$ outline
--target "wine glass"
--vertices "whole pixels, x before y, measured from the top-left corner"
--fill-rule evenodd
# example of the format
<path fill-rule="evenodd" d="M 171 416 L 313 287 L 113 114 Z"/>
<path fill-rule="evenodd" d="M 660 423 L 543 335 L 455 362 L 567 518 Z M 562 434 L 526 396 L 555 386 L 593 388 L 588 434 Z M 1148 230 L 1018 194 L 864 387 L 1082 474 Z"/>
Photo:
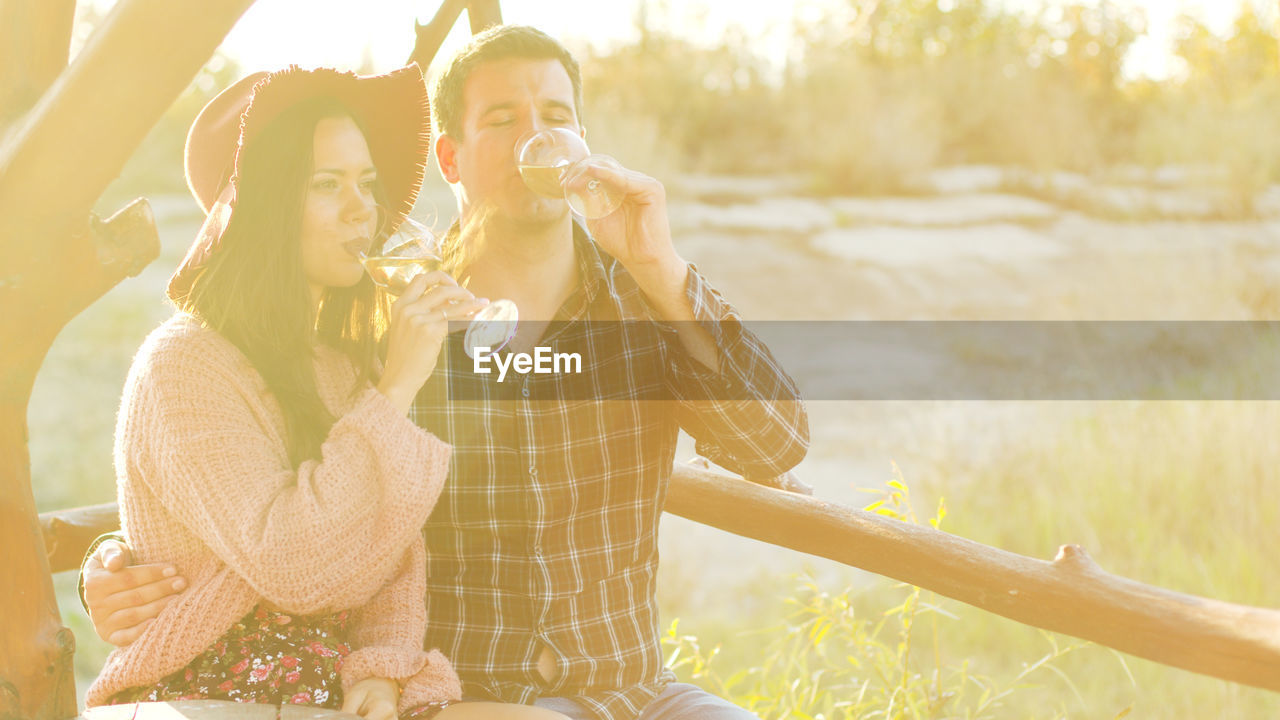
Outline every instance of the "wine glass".
<path fill-rule="evenodd" d="M 376 254 L 362 256 L 361 261 L 373 281 L 392 295 L 400 295 L 417 275 L 444 268 L 445 261 L 438 251 L 438 243 L 433 233 L 423 225 L 406 217 L 391 235 L 387 237 Z M 490 352 L 496 352 L 507 344 L 515 334 L 518 322 L 518 309 L 513 301 L 499 298 L 477 311 L 468 324 L 464 340 L 464 351 L 474 359 L 477 348 L 486 348 Z"/>
<path fill-rule="evenodd" d="M 601 218 L 610 214 L 620 206 L 623 196 L 621 191 L 593 176 L 592 170 L 598 167 L 621 172 L 622 166 L 610 156 L 591 153 L 582 137 L 568 128 L 555 127 L 527 132 L 515 145 L 517 166 L 524 182 L 534 193 L 551 198 L 564 198 L 575 212 L 589 219 Z"/>

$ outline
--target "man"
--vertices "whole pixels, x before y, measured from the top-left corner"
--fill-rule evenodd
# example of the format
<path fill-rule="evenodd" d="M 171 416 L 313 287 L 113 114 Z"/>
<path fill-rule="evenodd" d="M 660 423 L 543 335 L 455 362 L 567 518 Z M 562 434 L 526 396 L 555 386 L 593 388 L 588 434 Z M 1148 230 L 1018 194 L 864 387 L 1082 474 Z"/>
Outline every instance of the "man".
<path fill-rule="evenodd" d="M 450 656 L 470 697 L 538 705 L 580 718 L 752 718 L 751 714 L 692 686 L 677 683 L 662 662 L 655 592 L 658 527 L 680 428 L 696 437 L 700 454 L 750 479 L 780 475 L 802 460 L 808 441 L 807 419 L 794 386 L 761 343 L 741 326 L 737 314 L 674 249 L 662 184 L 635 171 L 600 171 L 594 176 L 624 194 L 620 210 L 580 227 L 564 201 L 533 194 L 519 176 L 514 154 L 515 141 L 531 130 L 558 126 L 580 134 L 581 81 L 577 63 L 559 43 L 531 27 L 503 26 L 475 36 L 437 78 L 431 98 L 439 132 L 435 147 L 440 170 L 457 195 L 466 242 L 455 225 L 445 243 L 470 242 L 469 287 L 478 296 L 510 298 L 519 306 L 521 322 L 508 351 L 578 351 L 585 373 L 506 376 L 480 372 L 454 334 L 415 406 L 414 420 L 454 446 L 453 472 L 425 530 L 428 558 L 428 644 Z M 131 641 L 163 607 L 176 582 L 162 567 L 124 569 L 127 549 L 110 542 L 86 566 L 86 597 L 98 632 L 115 644 Z"/>

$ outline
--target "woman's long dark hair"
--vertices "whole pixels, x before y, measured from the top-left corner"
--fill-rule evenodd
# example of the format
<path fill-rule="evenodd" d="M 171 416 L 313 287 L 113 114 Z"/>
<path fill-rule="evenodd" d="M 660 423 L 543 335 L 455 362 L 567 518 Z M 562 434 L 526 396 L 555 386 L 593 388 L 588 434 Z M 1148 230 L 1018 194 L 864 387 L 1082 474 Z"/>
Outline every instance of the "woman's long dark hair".
<path fill-rule="evenodd" d="M 320 455 L 320 447 L 335 419 L 319 397 L 314 370 L 314 342 L 324 343 L 346 353 L 358 370 L 357 390 L 376 377 L 378 341 L 387 325 L 387 301 L 366 274 L 354 287 L 327 289 L 317 313 L 303 269 L 300 238 L 303 208 L 313 170 L 314 131 L 320 119 L 355 116 L 335 100 L 323 98 L 302 102 L 279 115 L 244 148 L 241 155 L 235 207 L 218 248 L 195 280 L 181 308 L 237 346 L 255 367 L 280 405 L 284 417 L 289 456 L 294 466 Z M 379 186 L 374 195 L 383 207 L 386 201 Z"/>

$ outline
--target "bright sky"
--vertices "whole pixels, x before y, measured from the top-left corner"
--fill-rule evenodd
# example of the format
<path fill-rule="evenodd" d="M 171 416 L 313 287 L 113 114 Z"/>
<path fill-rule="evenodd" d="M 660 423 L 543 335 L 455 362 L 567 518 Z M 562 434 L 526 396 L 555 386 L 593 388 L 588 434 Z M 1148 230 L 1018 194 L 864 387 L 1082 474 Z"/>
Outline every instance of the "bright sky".
<path fill-rule="evenodd" d="M 361 65 L 367 46 L 375 70 L 386 71 L 402 65 L 413 46 L 413 20 L 428 21 L 437 6 L 437 0 L 257 0 L 224 42 L 223 48 L 247 70 L 274 69 L 290 64 L 352 68 Z M 599 47 L 635 38 L 635 21 L 639 6 L 647 5 L 651 28 L 671 30 L 698 43 L 713 44 L 735 29 L 756 40 L 762 54 L 781 66 L 788 48 L 789 29 L 794 19 L 820 16 L 825 8 L 848 8 L 852 0 L 648 0 L 502 0 L 504 22 L 535 25 L 577 49 L 587 44 Z M 1227 31 L 1242 2 L 1250 2 L 1269 17 L 1275 17 L 1277 0 L 1111 0 L 1114 5 L 1146 12 L 1149 33 L 1134 46 L 1126 72 L 1130 76 L 1166 77 L 1176 71 L 1170 57 L 1174 18 L 1181 12 L 1192 13 L 1220 33 Z M 1011 7 L 1029 10 L 1063 4 L 1063 0 L 999 0 Z M 462 21 L 445 44 L 444 54 L 464 41 L 469 31 Z M 93 0 L 98 8 L 108 8 L 116 0 Z M 1096 6 L 1104 0 L 1083 0 Z"/>

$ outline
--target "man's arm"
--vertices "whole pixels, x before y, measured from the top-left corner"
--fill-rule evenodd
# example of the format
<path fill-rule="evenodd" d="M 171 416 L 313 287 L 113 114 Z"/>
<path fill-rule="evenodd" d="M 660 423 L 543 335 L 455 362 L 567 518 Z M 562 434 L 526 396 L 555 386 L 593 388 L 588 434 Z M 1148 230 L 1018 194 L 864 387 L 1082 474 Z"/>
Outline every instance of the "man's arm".
<path fill-rule="evenodd" d="M 131 552 L 120 534 L 109 534 L 96 539 L 82 564 L 80 573 L 81 599 L 97 634 L 105 641 L 119 647 L 132 643 L 174 598 L 187 587 L 186 579 L 178 575 L 175 567 L 166 563 L 130 565 Z"/>
<path fill-rule="evenodd" d="M 697 361 L 713 372 L 718 370 L 716 344 L 712 335 L 697 325 L 694 309 L 686 293 L 690 266 L 675 250 L 671 234 L 664 186 L 656 179 L 635 171 L 594 166 L 577 181 L 584 182 L 594 178 L 609 184 L 624 194 L 619 208 L 608 216 L 587 221 L 592 237 L 602 249 L 622 263 L 639 287 L 658 319 L 674 326 L 686 351 Z"/>
<path fill-rule="evenodd" d="M 696 321 L 679 324 L 697 327 L 707 336 L 718 361 L 714 370 L 693 355 L 683 334 L 673 349 L 667 382 L 678 402 L 679 425 L 697 441 L 697 453 L 716 464 L 752 480 L 763 481 L 784 474 L 800 462 L 808 451 L 809 435 L 807 412 L 794 381 L 789 377 L 765 344 L 742 325 L 740 316 L 691 265 L 685 290 Z"/>
<path fill-rule="evenodd" d="M 623 264 L 637 284 L 655 319 L 672 329 L 679 341 L 669 383 L 680 404 L 680 425 L 698 441 L 698 452 L 717 464 L 750 479 L 766 479 L 781 475 L 796 465 L 806 454 L 809 441 L 807 414 L 795 384 L 760 340 L 742 327 L 738 313 L 674 250 L 664 188 L 658 180 L 637 172 L 592 166 L 589 175 L 622 191 L 624 198 L 617 212 L 587 222 L 596 244 Z"/>

